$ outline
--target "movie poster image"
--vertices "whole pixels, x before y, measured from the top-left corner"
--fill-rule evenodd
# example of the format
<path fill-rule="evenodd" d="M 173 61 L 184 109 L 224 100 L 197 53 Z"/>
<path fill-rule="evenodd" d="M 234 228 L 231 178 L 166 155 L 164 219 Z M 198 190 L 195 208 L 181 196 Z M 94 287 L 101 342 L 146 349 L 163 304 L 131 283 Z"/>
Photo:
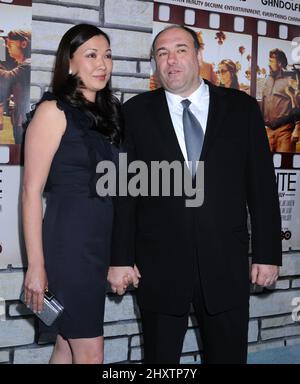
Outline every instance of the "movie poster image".
<path fill-rule="evenodd" d="M 277 181 L 281 215 L 282 225 L 282 245 L 284 251 L 291 250 L 299 250 L 300 248 L 299 232 L 300 224 L 300 201 L 296 192 L 300 190 L 300 155 L 298 155 L 294 169 L 275 169 Z M 276 154 L 275 156 L 280 156 Z"/>
<path fill-rule="evenodd" d="M 292 50 L 293 46 L 290 41 L 264 37 L 259 37 L 258 48 L 257 87 L 257 99 L 260 103 L 262 112 L 264 118 L 270 146 L 272 152 L 293 152 L 291 153 L 300 152 L 300 87 L 300 63 L 295 63 L 292 59 Z"/>
<path fill-rule="evenodd" d="M 0 269 L 5 269 L 9 266 L 16 267 L 24 267 L 24 244 L 22 234 L 20 194 L 21 181 L 23 168 L 20 163 L 21 143 L 23 136 L 23 122 L 27 113 L 30 109 L 30 85 L 31 55 L 32 0 L 12 0 L 4 2 L 0 1 Z"/>
<path fill-rule="evenodd" d="M 15 165 L 20 163 L 20 147 L 23 137 L 23 125 L 26 115 L 30 108 L 30 80 L 31 58 L 31 26 L 32 14 L 31 1 L 23 1 L 13 2 L 12 0 L 11 4 L 0 3 L 0 152 L 2 145 L 9 145 L 10 151 L 10 156 L 6 163 Z"/>
<path fill-rule="evenodd" d="M 250 94 L 251 55 L 252 45 L 252 37 L 249 35 L 218 30 L 202 29 L 193 27 L 197 35 L 202 57 L 200 64 L 200 76 L 216 85 L 229 88 L 239 89 Z M 170 24 L 154 22 L 153 31 L 154 36 Z M 159 82 L 154 73 L 152 73 L 150 81 L 150 89 L 154 89 L 160 86 Z"/>

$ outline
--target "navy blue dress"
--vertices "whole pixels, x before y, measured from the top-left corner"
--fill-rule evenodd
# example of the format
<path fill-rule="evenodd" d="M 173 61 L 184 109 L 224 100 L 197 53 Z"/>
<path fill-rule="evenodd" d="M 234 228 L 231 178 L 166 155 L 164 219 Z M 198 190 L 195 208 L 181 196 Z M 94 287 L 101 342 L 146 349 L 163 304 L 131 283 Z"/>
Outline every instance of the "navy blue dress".
<path fill-rule="evenodd" d="M 61 317 L 49 328 L 40 322 L 40 332 L 44 332 L 61 335 L 65 338 L 89 338 L 103 335 L 103 323 L 107 275 L 110 258 L 111 237 L 113 217 L 113 207 L 111 197 L 99 197 L 96 192 L 96 184 L 97 180 L 96 167 L 97 163 L 102 160 L 116 160 L 117 150 L 102 134 L 93 129 L 93 124 L 83 112 L 73 107 L 67 102 L 59 100 L 51 92 L 46 92 L 41 101 L 48 100 L 56 100 L 58 109 L 65 111 L 67 126 L 59 147 L 53 159 L 45 189 L 46 197 L 46 209 L 43 222 L 43 244 L 45 261 L 49 290 L 53 292 L 65 308 Z"/>

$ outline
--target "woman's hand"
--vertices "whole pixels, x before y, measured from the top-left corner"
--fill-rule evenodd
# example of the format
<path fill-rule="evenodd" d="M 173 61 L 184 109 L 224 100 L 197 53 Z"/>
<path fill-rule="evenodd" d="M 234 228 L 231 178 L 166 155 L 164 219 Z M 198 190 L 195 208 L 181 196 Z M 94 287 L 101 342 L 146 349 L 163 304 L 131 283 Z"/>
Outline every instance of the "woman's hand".
<path fill-rule="evenodd" d="M 41 312 L 43 308 L 43 302 L 45 289 L 48 287 L 48 282 L 46 272 L 44 266 L 35 267 L 37 266 L 29 266 L 26 274 L 24 286 L 25 290 L 25 301 L 28 307 L 29 307 L 35 312 Z"/>

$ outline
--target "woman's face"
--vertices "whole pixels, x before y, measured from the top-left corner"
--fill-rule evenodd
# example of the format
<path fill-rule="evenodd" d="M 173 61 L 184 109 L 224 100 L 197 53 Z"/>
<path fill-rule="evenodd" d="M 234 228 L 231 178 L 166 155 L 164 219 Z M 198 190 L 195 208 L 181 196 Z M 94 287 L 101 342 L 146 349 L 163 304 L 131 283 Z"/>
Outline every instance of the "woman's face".
<path fill-rule="evenodd" d="M 109 80 L 112 72 L 112 59 L 111 50 L 108 42 L 104 36 L 100 35 L 96 35 L 81 45 L 75 52 L 70 60 L 70 67 L 72 74 L 77 75 L 81 79 L 85 86 L 81 91 L 88 101 L 95 102 L 96 92 L 104 88 Z"/>
<path fill-rule="evenodd" d="M 229 70 L 228 70 L 226 65 L 224 64 L 219 64 L 218 67 L 218 72 L 220 80 L 220 83 L 223 84 L 224 87 L 230 87 L 231 85 L 231 74 Z"/>

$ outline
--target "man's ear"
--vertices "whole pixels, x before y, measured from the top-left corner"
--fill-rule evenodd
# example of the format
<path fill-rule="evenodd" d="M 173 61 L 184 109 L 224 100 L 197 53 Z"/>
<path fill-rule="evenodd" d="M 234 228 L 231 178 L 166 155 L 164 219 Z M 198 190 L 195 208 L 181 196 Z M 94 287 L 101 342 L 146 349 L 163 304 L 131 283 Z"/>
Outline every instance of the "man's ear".
<path fill-rule="evenodd" d="M 151 68 L 154 74 L 156 71 L 156 64 L 155 60 L 153 56 L 151 56 L 150 65 L 151 63 Z"/>
<path fill-rule="evenodd" d="M 200 66 L 201 62 L 202 64 L 203 59 L 202 50 L 200 49 L 198 49 L 197 54 L 197 58 Z"/>

